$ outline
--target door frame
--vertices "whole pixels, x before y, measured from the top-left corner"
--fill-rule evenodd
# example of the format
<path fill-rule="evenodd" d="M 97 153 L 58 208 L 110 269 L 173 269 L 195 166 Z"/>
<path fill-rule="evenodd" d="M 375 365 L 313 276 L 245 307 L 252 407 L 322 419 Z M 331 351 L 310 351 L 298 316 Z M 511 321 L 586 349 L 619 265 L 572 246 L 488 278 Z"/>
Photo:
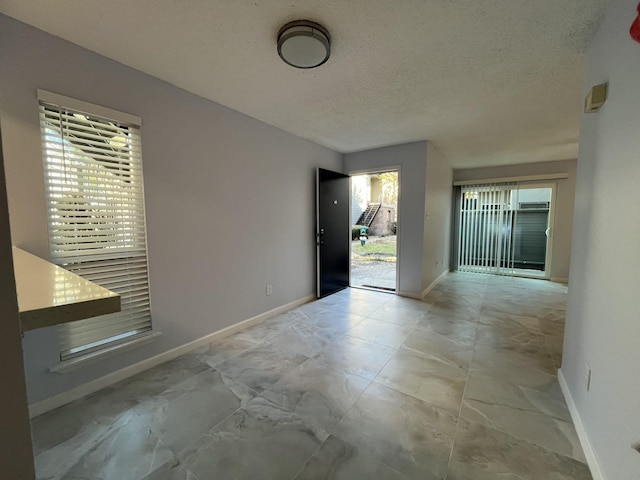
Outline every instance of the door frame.
<path fill-rule="evenodd" d="M 396 273 L 395 292 L 387 292 L 398 295 L 400 283 L 400 264 L 401 244 L 400 240 L 401 236 L 402 222 L 401 200 L 402 196 L 401 180 L 402 176 L 401 165 L 391 165 L 393 166 L 377 167 L 367 169 L 355 170 L 345 173 L 351 177 L 363 175 L 371 175 L 394 171 L 398 171 L 398 185 L 397 212 L 396 241 Z M 349 283 L 351 288 L 351 268 L 352 242 L 350 242 L 349 247 L 350 268 L 349 269 Z M 350 207 L 349 214 L 350 229 L 353 224 L 352 211 Z M 352 183 L 350 178 L 350 201 L 353 202 L 352 193 Z M 356 287 L 359 288 L 367 288 L 365 287 Z"/>
<path fill-rule="evenodd" d="M 547 237 L 547 241 L 545 257 L 545 269 L 542 275 L 538 275 L 519 273 L 515 268 L 512 276 L 519 277 L 541 279 L 550 280 L 551 276 L 551 266 L 553 245 L 555 226 L 555 219 L 557 187 L 557 182 L 547 182 L 543 183 L 535 182 L 528 182 L 518 182 L 517 186 L 518 190 L 522 189 L 551 188 L 551 197 L 549 210 L 548 223 L 547 227 L 549 231 Z"/>

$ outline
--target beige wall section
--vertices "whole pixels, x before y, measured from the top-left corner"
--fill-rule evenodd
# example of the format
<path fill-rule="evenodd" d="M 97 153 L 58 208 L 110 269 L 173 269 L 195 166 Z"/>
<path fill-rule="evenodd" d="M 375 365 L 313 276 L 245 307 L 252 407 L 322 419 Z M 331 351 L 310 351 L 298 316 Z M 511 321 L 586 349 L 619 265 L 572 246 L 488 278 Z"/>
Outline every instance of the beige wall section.
<path fill-rule="evenodd" d="M 552 255 L 550 266 L 550 275 L 552 280 L 565 281 L 569 276 L 572 233 L 576 179 L 576 160 L 567 160 L 552 162 L 544 162 L 506 166 L 458 170 L 454 170 L 454 181 L 476 180 L 480 182 L 484 179 L 491 179 L 565 173 L 568 174 L 568 178 L 564 179 L 538 181 L 537 183 L 556 183 L 555 231 L 553 236 Z"/>
<path fill-rule="evenodd" d="M 0 151 L 0 323 L 0 385 L 2 385 L 2 407 L 0 413 L 0 478 L 6 480 L 27 480 L 35 478 L 29 418 L 28 413 L 22 345 L 11 249 L 11 242 L 3 160 L 2 152 Z M 0 138 L 0 150 L 2 145 Z"/>
<path fill-rule="evenodd" d="M 608 99 L 599 112 L 582 116 L 576 194 L 576 208 L 572 249 L 571 270 L 562 370 L 585 431 L 606 480 L 637 480 L 640 476 L 640 454 L 631 447 L 640 443 L 640 239 L 640 203 L 637 198 L 640 181 L 640 46 L 629 37 L 629 27 L 636 14 L 637 0 L 617 0 L 608 2 L 607 13 L 586 55 L 585 95 L 592 86 L 605 82 L 609 83 Z M 585 379 L 587 364 L 591 369 L 591 386 L 587 392 Z"/>
<path fill-rule="evenodd" d="M 228 326 L 313 294 L 315 287 L 315 171 L 317 167 L 340 171 L 343 162 L 340 154 L 209 101 L 0 14 L 0 120 L 4 137 L 7 184 L 14 244 L 44 258 L 49 254 L 36 88 L 42 89 L 143 117 L 141 130 L 147 224 L 152 315 L 155 329 L 164 335 L 151 343 L 61 375 L 48 370 L 59 361 L 56 327 L 28 331 L 24 338 L 25 364 L 30 402 L 40 401 L 197 339 Z M 273 295 L 265 296 L 265 285 L 273 284 Z"/>
<path fill-rule="evenodd" d="M 376 203 L 381 202 L 382 190 L 382 182 L 377 178 L 373 177 L 372 179 L 371 177 L 371 201 L 372 203 Z"/>
<path fill-rule="evenodd" d="M 444 272 L 449 269 L 451 224 L 452 190 L 453 169 L 429 141 L 427 148 L 426 185 L 425 200 L 425 206 L 426 210 L 424 228 L 423 276 L 422 283 L 423 290 L 430 286 Z"/>

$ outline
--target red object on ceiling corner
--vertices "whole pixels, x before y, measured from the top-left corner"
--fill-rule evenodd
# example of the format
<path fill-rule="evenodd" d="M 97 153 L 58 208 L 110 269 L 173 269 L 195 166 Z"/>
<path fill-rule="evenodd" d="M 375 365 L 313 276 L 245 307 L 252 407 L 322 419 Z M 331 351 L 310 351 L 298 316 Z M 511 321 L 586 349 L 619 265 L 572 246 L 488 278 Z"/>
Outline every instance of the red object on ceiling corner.
<path fill-rule="evenodd" d="M 631 27 L 630 30 L 631 37 L 638 42 L 640 42 L 640 3 L 639 3 L 637 8 L 638 14 L 637 18 L 636 18 Z"/>

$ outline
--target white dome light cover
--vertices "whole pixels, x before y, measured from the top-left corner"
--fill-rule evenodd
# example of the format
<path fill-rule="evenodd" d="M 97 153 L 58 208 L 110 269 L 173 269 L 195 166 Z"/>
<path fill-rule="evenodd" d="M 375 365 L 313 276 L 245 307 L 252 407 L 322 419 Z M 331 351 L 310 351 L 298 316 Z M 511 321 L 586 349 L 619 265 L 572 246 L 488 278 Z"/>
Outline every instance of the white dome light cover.
<path fill-rule="evenodd" d="M 297 68 L 308 69 L 317 67 L 325 63 L 328 59 L 330 55 L 330 37 L 328 31 L 322 26 L 314 22 L 306 20 L 300 20 L 288 23 L 281 28 L 278 34 L 277 41 L 277 50 L 279 55 L 285 63 Z"/>

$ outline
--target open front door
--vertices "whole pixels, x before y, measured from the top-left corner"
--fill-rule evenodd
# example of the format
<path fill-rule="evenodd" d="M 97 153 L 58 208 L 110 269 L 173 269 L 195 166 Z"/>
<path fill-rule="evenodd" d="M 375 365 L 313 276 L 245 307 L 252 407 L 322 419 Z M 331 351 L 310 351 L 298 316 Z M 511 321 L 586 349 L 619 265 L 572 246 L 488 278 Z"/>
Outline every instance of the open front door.
<path fill-rule="evenodd" d="M 350 198 L 350 184 L 348 175 L 319 168 L 317 173 L 316 204 L 317 272 L 317 294 L 318 298 L 334 293 L 349 286 L 349 269 L 350 227 L 349 220 Z"/>

